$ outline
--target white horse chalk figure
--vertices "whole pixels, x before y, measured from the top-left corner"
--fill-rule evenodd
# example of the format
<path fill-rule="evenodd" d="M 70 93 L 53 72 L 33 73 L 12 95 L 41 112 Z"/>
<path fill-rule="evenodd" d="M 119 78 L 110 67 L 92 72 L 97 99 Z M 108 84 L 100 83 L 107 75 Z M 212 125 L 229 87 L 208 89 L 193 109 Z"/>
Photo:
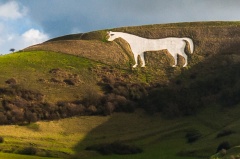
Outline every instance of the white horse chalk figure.
<path fill-rule="evenodd" d="M 121 32 L 115 32 L 110 31 L 108 34 L 109 38 L 106 40 L 111 41 L 112 41 L 116 39 L 117 38 L 121 38 L 125 40 L 129 43 L 131 49 L 134 55 L 135 65 L 133 65 L 133 68 L 137 67 L 138 63 L 138 56 L 139 54 L 142 61 L 142 66 L 140 67 L 145 67 L 145 65 L 144 52 L 148 51 L 152 51 L 167 50 L 173 56 L 175 63 L 172 67 L 176 67 L 177 63 L 177 56 L 178 54 L 184 57 L 185 61 L 185 63 L 182 67 L 186 67 L 188 63 L 187 58 L 188 58 L 185 52 L 184 51 L 186 45 L 186 41 L 189 43 L 190 47 L 190 52 L 193 53 L 194 47 L 192 39 L 184 37 L 185 38 L 180 38 L 172 37 L 161 39 L 148 39 L 137 36 L 134 35 Z"/>

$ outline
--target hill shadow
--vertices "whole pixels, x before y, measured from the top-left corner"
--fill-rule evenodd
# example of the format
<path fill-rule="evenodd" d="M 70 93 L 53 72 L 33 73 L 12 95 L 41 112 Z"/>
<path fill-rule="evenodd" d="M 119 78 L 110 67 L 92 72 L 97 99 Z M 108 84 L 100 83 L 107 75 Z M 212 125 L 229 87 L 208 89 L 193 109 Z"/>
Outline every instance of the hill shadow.
<path fill-rule="evenodd" d="M 239 47 L 240 39 L 237 35 L 239 35 L 239 31 L 238 27 L 233 26 L 227 30 L 222 31 L 222 26 L 207 28 L 201 27 L 196 28 L 192 27 L 185 29 L 181 27 L 177 28 L 160 28 L 165 34 L 160 36 L 171 36 L 177 34 L 179 36 L 185 36 L 193 38 L 195 45 L 195 49 L 194 54 L 189 55 L 189 64 L 187 68 L 181 68 L 183 62 L 181 57 L 179 60 L 180 62 L 180 66 L 176 68 L 171 68 L 170 63 L 167 59 L 168 55 L 167 53 L 160 55 L 146 54 L 146 61 L 149 62 L 149 66 L 142 72 L 151 72 L 154 76 L 163 74 L 169 82 L 163 84 L 156 83 L 162 80 L 157 80 L 153 82 L 154 87 L 150 89 L 148 97 L 139 100 L 139 106 L 144 109 L 149 113 L 154 114 L 157 112 L 163 113 L 166 118 L 175 118 L 185 116 L 195 115 L 196 114 L 207 106 L 216 105 L 224 107 L 231 107 L 240 103 L 240 94 L 239 90 L 240 86 L 239 80 L 240 74 L 240 45 Z M 159 134 L 164 133 L 163 129 L 158 129 L 160 119 L 152 118 L 152 122 L 156 122 L 153 132 L 150 122 L 145 124 L 142 120 L 144 115 L 146 120 L 149 120 L 150 116 L 143 113 L 141 114 L 132 114 L 132 116 L 127 116 L 126 114 L 110 116 L 108 120 L 102 123 L 91 130 L 84 139 L 80 141 L 74 148 L 75 152 L 75 158 L 87 157 L 93 152 L 88 152 L 84 149 L 91 145 L 110 143 L 117 141 L 119 141 L 132 144 L 140 138 L 152 136 Z M 174 126 L 165 130 L 172 131 L 178 131 L 179 125 L 174 125 L 170 119 L 168 124 Z M 159 38 L 159 29 L 154 28 L 150 31 L 154 31 Z M 163 63 L 159 65 L 155 65 L 159 59 Z M 154 74 L 155 70 L 158 66 L 158 74 Z M 130 33 L 132 28 L 127 28 Z M 167 58 L 162 58 L 164 54 Z M 143 34 L 146 32 L 142 30 Z M 165 66 L 167 62 L 168 66 Z"/>
<path fill-rule="evenodd" d="M 159 86 L 154 88 L 145 99 L 140 102 L 141 107 L 145 108 L 150 113 L 160 115 L 156 112 L 164 113 L 166 117 L 171 117 L 169 118 L 196 114 L 207 106 L 210 106 L 215 104 L 228 108 L 236 105 L 240 103 L 240 91 L 239 93 L 240 84 L 239 80 L 240 76 L 240 46 L 235 43 L 232 45 L 225 46 L 218 54 L 212 54 L 207 56 L 197 64 L 191 65 L 187 68 L 181 68 L 181 73 L 178 75 L 170 79 L 170 84 L 166 87 Z M 157 115 L 150 116 L 145 111 L 140 113 L 134 113 L 131 115 L 122 113 L 108 117 L 110 119 L 96 127 L 81 141 L 74 147 L 76 153 L 75 158 L 82 155 L 86 157 L 87 155 L 92 153 L 85 150 L 86 147 L 103 143 L 111 143 L 115 141 L 119 141 L 132 144 L 139 139 L 163 133 L 166 131 L 175 131 L 182 124 L 173 125 L 165 130 L 159 128 L 160 123 L 162 116 L 155 117 Z M 170 126 L 172 120 L 168 119 Z M 147 107 L 151 108 L 149 111 Z"/>

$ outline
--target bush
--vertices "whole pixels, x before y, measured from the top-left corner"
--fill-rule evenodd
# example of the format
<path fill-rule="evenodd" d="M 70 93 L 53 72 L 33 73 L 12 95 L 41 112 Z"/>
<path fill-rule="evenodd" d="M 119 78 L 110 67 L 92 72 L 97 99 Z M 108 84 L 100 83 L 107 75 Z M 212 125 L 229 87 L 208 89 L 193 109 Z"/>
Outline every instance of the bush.
<path fill-rule="evenodd" d="M 106 95 L 102 98 L 102 102 L 104 106 L 103 111 L 104 114 L 107 115 L 110 113 L 110 115 L 113 111 L 124 112 L 134 112 L 135 108 L 134 102 L 133 102 L 129 100 L 123 96 L 114 94 L 115 93 L 111 93 L 111 94 Z"/>
<path fill-rule="evenodd" d="M 38 120 L 37 115 L 36 113 L 32 113 L 31 111 L 27 110 L 26 109 L 24 116 L 25 114 L 25 121 L 26 119 L 29 124 L 32 122 L 36 122 Z"/>
<path fill-rule="evenodd" d="M 122 155 L 131 154 L 135 154 L 143 152 L 143 150 L 135 146 L 131 146 L 126 144 L 124 144 L 120 142 L 112 142 L 114 143 L 107 144 L 103 144 L 91 146 L 87 147 L 86 150 L 92 150 L 97 151 L 102 154 L 104 155 L 117 154 Z"/>
<path fill-rule="evenodd" d="M 105 104 L 104 115 L 110 115 L 114 112 L 115 108 L 115 105 L 113 104 L 114 103 L 108 102 Z"/>
<path fill-rule="evenodd" d="M 8 122 L 6 115 L 2 112 L 0 112 L 0 124 L 7 124 Z"/>
<path fill-rule="evenodd" d="M 68 85 L 76 85 L 74 81 L 71 79 L 64 79 L 66 80 L 62 81 Z"/>
<path fill-rule="evenodd" d="M 101 98 L 102 98 L 100 94 L 98 94 L 98 91 L 92 87 L 90 85 L 90 87 L 86 89 L 83 99 L 83 104 L 86 106 L 95 105 L 99 105 L 101 102 Z"/>
<path fill-rule="evenodd" d="M 186 138 L 188 143 L 192 143 L 197 141 L 202 135 L 198 130 L 191 130 L 187 132 L 185 136 L 185 138 Z"/>
<path fill-rule="evenodd" d="M 231 148 L 230 144 L 228 143 L 230 142 L 225 141 L 221 143 L 220 143 L 218 147 L 217 148 L 217 152 L 216 150 L 217 153 L 224 149 L 227 150 Z"/>
<path fill-rule="evenodd" d="M 4 141 L 4 139 L 1 135 L 0 137 L 0 143 L 3 143 Z"/>
<path fill-rule="evenodd" d="M 72 116 L 85 114 L 85 112 L 86 108 L 81 104 L 70 103 L 66 104 L 66 108 L 65 112 L 64 109 L 61 113 L 62 116 L 64 113 L 68 113 L 68 116 Z"/>
<path fill-rule="evenodd" d="M 11 78 L 7 80 L 6 79 L 5 83 L 11 85 L 16 85 L 17 83 L 16 79 L 12 78 Z"/>
<path fill-rule="evenodd" d="M 20 154 L 27 155 L 35 155 L 37 153 L 37 149 L 31 146 L 27 147 L 22 148 L 24 149 L 18 150 L 19 155 Z"/>
<path fill-rule="evenodd" d="M 240 91 L 238 87 L 234 88 L 233 88 L 226 90 L 222 91 L 220 96 L 220 100 L 218 101 L 220 101 L 222 106 L 227 107 L 231 107 L 238 104 L 240 101 Z"/>
<path fill-rule="evenodd" d="M 91 115 L 97 114 L 98 110 L 96 107 L 97 106 L 91 105 L 87 108 L 87 112 Z"/>
<path fill-rule="evenodd" d="M 234 133 L 234 131 L 230 130 L 224 130 L 220 131 L 217 135 L 216 138 L 218 138 L 230 135 Z"/>

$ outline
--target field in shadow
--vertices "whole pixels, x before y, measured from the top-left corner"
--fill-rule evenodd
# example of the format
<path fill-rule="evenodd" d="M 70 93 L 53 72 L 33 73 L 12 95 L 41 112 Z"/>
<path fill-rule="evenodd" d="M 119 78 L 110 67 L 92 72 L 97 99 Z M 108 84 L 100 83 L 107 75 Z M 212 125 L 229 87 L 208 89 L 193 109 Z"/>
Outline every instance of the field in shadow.
<path fill-rule="evenodd" d="M 186 158 L 186 156 L 200 157 L 208 157 L 215 153 L 217 146 L 225 139 L 231 141 L 232 146 L 240 144 L 235 140 L 238 135 L 238 133 L 230 137 L 227 135 L 223 138 L 216 139 L 217 134 L 233 123 L 238 121 L 237 112 L 239 112 L 240 95 L 240 84 L 239 80 L 240 74 L 240 57 L 239 53 L 240 47 L 234 43 L 232 45 L 226 46 L 216 54 L 212 54 L 208 56 L 203 60 L 195 65 L 191 65 L 187 68 L 175 68 L 181 70 L 180 74 L 174 78 L 170 79 L 170 83 L 166 86 L 158 86 L 151 90 L 146 98 L 142 99 L 139 103 L 148 113 L 144 112 L 145 111 L 131 114 L 115 114 L 111 116 L 108 121 L 97 127 L 88 133 L 84 140 L 80 141 L 74 148 L 76 152 L 75 158 L 98 156 L 95 158 L 121 158 L 122 156 L 117 155 L 113 152 L 109 152 L 110 156 L 102 156 L 98 153 L 93 151 L 87 151 L 86 148 L 90 146 L 99 146 L 97 150 L 102 149 L 108 152 L 106 145 L 111 144 L 116 142 L 138 147 L 144 151 L 140 154 L 123 156 L 126 158 L 153 158 L 157 158 L 164 155 L 169 158 Z M 186 134 L 192 130 L 200 132 L 199 140 L 190 145 L 187 141 Z M 235 132 L 240 131 L 235 127 L 231 127 Z"/>

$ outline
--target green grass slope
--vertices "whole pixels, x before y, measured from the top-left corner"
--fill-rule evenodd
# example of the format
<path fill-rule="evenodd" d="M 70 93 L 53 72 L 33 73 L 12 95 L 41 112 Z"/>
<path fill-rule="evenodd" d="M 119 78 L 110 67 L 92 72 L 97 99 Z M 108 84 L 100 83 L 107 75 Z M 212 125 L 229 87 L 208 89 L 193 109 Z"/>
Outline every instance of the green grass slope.
<path fill-rule="evenodd" d="M 64 100 L 69 100 L 78 98 L 83 93 L 86 88 L 86 85 L 93 85 L 94 81 L 94 77 L 88 69 L 93 65 L 97 66 L 98 63 L 82 58 L 78 58 L 74 56 L 69 56 L 69 55 L 51 52 L 40 52 L 32 52 L 16 53 L 5 55 L 0 57 L 0 64 L 1 68 L 0 72 L 0 86 L 4 87 L 7 85 L 6 82 L 8 79 L 13 78 L 17 81 L 17 85 L 18 84 L 25 88 L 33 90 L 38 90 L 42 92 L 46 96 L 46 100 L 54 102 L 61 99 Z M 75 87 L 64 83 L 62 80 L 67 79 L 74 79 L 74 77 L 70 77 L 76 73 L 76 82 Z M 53 69 L 59 69 L 63 71 L 58 74 L 56 74 L 49 72 Z M 60 82 L 55 82 L 50 79 L 55 78 Z"/>
<path fill-rule="evenodd" d="M 179 66 L 175 68 L 171 67 L 173 60 L 166 50 L 146 53 L 146 68 L 140 68 L 132 69 L 133 59 L 129 46 L 124 40 L 120 39 L 113 42 L 106 42 L 106 30 L 81 34 L 69 35 L 53 39 L 41 44 L 29 47 L 17 53 L 0 56 L 0 122 L 8 124 L 18 123 L 24 126 L 1 126 L 0 133 L 4 140 L 0 145 L 1 155 L 8 155 L 4 153 L 24 153 L 33 151 L 33 155 L 49 157 L 72 158 L 123 158 L 123 156 L 114 154 L 105 156 L 93 151 L 87 151 L 86 147 L 118 142 L 130 145 L 135 145 L 143 150 L 141 154 L 129 155 L 124 155 L 124 158 L 167 158 L 171 159 L 221 157 L 225 159 L 239 154 L 238 148 L 239 142 L 239 122 L 240 85 L 239 80 L 240 74 L 239 70 L 240 66 L 240 22 L 197 22 L 195 23 L 184 23 L 117 28 L 110 30 L 126 32 L 148 38 L 183 37 L 189 37 L 193 39 L 195 46 L 194 54 L 188 54 L 189 58 L 189 64 L 187 68 L 182 68 L 183 59 L 179 56 Z M 228 150 L 226 155 L 222 156 L 214 155 L 219 145 L 227 141 L 232 149 Z M 85 116 L 62 119 L 66 117 L 80 115 L 101 115 L 112 115 L 108 116 Z M 53 121 L 38 122 L 30 124 L 27 123 L 37 120 L 43 120 L 60 119 Z M 127 114 L 120 111 L 131 112 Z M 30 119 L 25 122 L 23 118 Z"/>

